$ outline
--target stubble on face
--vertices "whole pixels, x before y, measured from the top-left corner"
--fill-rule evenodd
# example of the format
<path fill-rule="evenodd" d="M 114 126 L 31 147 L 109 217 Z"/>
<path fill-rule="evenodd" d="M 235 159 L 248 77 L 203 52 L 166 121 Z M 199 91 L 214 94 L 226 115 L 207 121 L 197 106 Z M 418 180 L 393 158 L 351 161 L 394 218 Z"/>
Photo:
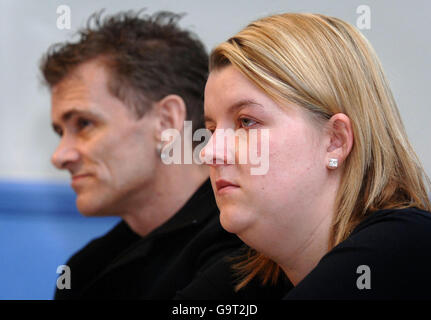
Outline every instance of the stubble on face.
<path fill-rule="evenodd" d="M 68 139 L 66 144 L 68 148 L 75 150 L 79 153 L 79 159 L 71 161 L 63 169 L 69 170 L 71 174 L 90 173 L 89 177 L 75 183 L 74 188 L 77 194 L 77 206 L 81 213 L 89 216 L 118 215 L 120 210 L 127 210 L 127 206 L 134 202 L 151 183 L 154 173 L 154 138 L 152 134 L 152 123 L 150 115 L 140 119 L 121 101 L 114 97 L 108 90 L 108 82 L 109 76 L 105 68 L 98 63 L 90 62 L 79 66 L 71 76 L 65 79 L 52 89 L 52 119 L 63 127 L 63 139 Z M 78 117 L 83 117 L 85 112 L 90 112 L 100 115 L 96 118 L 90 118 L 91 125 L 79 131 L 76 124 Z M 61 117 L 72 109 L 79 111 L 67 121 Z"/>

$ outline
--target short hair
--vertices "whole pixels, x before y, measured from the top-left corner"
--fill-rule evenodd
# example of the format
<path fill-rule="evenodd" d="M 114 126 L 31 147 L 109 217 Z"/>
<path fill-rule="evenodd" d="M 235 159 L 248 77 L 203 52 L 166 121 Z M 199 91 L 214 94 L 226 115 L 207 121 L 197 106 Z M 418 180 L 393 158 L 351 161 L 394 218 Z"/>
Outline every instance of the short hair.
<path fill-rule="evenodd" d="M 245 76 L 273 99 L 279 102 L 291 102 L 303 108 L 319 123 L 323 124 L 335 113 L 344 113 L 351 119 L 354 136 L 354 142 L 352 150 L 345 162 L 343 174 L 335 205 L 335 213 L 328 245 L 329 249 L 346 239 L 355 227 L 368 215 L 377 209 L 415 207 L 430 211 L 431 207 L 427 192 L 430 186 L 430 181 L 408 139 L 393 96 L 379 60 L 372 47 L 363 35 L 351 25 L 339 19 L 318 14 L 298 14 L 293 13 L 270 16 L 253 22 L 237 34 L 214 49 L 210 56 L 210 72 L 232 64 Z M 264 279 L 275 279 L 279 270 L 272 261 L 257 252 L 237 265 L 245 276 L 237 288 L 242 287 L 256 275 L 260 273 Z"/>
<path fill-rule="evenodd" d="M 150 107 L 151 103 L 157 101 L 170 94 L 176 94 L 182 97 L 186 104 L 187 120 L 191 120 L 194 129 L 204 127 L 203 118 L 203 93 L 208 74 L 208 55 L 203 45 L 193 33 L 179 28 L 177 24 L 182 15 L 164 11 L 158 12 L 152 15 L 143 14 L 142 10 L 137 12 L 129 11 L 102 18 L 103 10 L 91 15 L 87 22 L 86 26 L 78 31 L 79 39 L 76 43 L 68 42 L 55 44 L 51 46 L 41 60 L 40 69 L 46 84 L 51 88 L 55 86 L 69 75 L 80 65 L 94 59 L 101 59 L 111 73 L 108 82 L 108 90 L 134 111 L 138 117 L 142 117 Z"/>

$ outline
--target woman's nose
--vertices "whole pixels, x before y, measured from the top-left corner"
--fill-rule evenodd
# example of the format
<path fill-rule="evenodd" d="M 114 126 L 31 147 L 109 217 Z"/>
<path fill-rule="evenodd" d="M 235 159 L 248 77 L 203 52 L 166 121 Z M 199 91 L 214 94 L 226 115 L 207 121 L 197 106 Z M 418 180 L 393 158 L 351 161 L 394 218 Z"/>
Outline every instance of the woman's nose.
<path fill-rule="evenodd" d="M 202 162 L 207 165 L 212 166 L 231 164 L 235 164 L 235 132 L 231 129 L 216 129 L 212 135 L 209 141 L 205 147 L 201 150 L 200 157 Z"/>

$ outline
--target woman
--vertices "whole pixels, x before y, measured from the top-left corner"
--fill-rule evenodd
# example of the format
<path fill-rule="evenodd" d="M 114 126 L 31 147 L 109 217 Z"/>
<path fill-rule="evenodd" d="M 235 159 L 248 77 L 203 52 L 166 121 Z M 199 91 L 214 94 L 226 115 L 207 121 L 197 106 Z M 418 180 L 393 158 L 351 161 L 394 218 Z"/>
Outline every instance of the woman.
<path fill-rule="evenodd" d="M 210 60 L 210 73 L 205 92 L 206 127 L 214 133 L 201 155 L 211 167 L 210 175 L 219 208 L 222 226 L 228 231 L 235 233 L 247 244 L 255 250 L 236 266 L 243 277 L 236 288 L 242 288 L 257 275 L 266 281 L 277 278 L 281 270 L 296 287 L 288 292 L 287 299 L 431 298 L 431 214 L 431 206 L 427 193 L 430 183 L 408 139 L 390 89 L 376 54 L 365 38 L 350 25 L 338 19 L 316 14 L 282 14 L 259 19 L 213 50 Z M 267 173 L 260 175 L 250 174 L 253 163 L 238 163 L 241 135 L 237 136 L 236 145 L 219 147 L 215 142 L 220 130 L 241 130 L 250 136 L 253 130 L 262 138 L 255 144 L 248 140 L 248 152 L 262 153 L 265 148 L 264 129 L 269 132 Z"/>

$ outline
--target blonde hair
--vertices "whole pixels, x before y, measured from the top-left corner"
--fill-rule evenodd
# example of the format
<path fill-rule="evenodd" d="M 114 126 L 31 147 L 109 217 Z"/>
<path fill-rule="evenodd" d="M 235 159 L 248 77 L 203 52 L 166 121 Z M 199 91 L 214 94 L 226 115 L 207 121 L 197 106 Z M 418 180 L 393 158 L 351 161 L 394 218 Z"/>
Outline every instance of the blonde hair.
<path fill-rule="evenodd" d="M 306 109 L 319 120 L 324 121 L 337 113 L 344 113 L 351 119 L 354 136 L 354 144 L 351 152 L 344 164 L 343 174 L 335 205 L 336 211 L 332 226 L 328 250 L 346 239 L 355 227 L 369 214 L 377 209 L 415 207 L 430 211 L 431 206 L 427 191 L 431 184 L 407 137 L 398 109 L 378 58 L 372 47 L 362 34 L 349 24 L 339 19 L 318 14 L 292 14 L 270 16 L 253 22 L 233 37 L 215 48 L 210 57 L 210 72 L 231 64 L 275 101 L 294 103 Z M 280 270 L 275 263 L 259 253 L 250 255 L 236 266 L 243 280 L 236 287 L 241 288 L 258 274 L 267 282 L 276 279 Z"/>

